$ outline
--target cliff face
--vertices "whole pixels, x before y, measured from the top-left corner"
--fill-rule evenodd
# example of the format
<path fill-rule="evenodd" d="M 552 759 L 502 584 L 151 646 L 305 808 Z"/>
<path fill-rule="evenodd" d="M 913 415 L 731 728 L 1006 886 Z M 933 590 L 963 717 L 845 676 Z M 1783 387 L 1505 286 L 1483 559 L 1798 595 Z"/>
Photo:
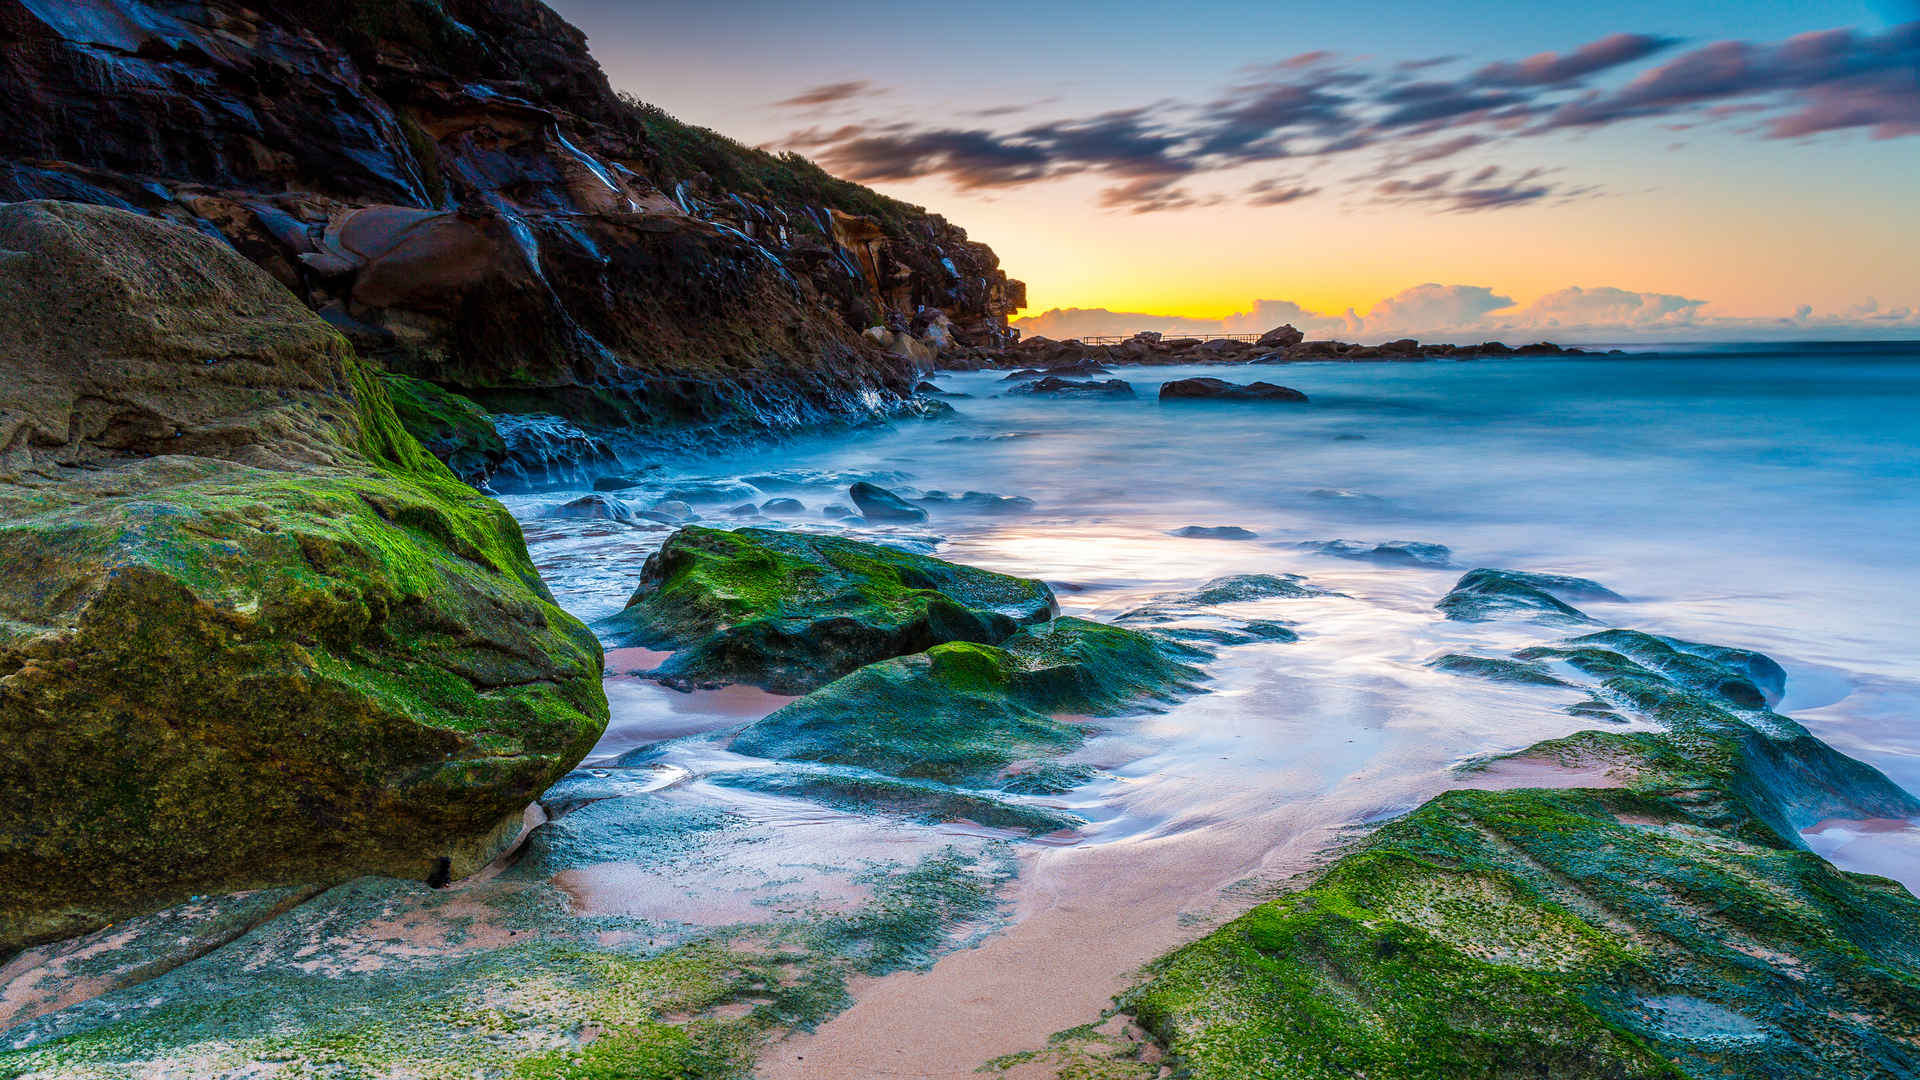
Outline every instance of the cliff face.
<path fill-rule="evenodd" d="M 918 362 L 899 334 L 861 334 L 875 324 L 918 335 L 953 352 L 1005 342 L 1007 315 L 1025 300 L 989 250 L 943 219 L 829 176 L 800 158 L 754 151 L 613 93 L 577 31 L 536 0 L 326 0 L 273 6 L 214 0 L 180 2 L 0 0 L 0 87 L 13 111 L 0 133 L 0 200 L 54 198 L 134 209 L 215 234 L 274 276 L 383 365 L 470 397 L 496 412 L 548 413 L 645 442 L 886 412 L 906 401 Z"/>

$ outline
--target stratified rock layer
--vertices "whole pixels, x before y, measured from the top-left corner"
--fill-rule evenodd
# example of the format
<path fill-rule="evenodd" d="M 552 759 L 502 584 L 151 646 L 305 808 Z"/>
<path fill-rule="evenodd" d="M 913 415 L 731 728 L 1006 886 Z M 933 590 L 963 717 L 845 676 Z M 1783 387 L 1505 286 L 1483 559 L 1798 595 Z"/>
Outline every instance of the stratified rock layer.
<path fill-rule="evenodd" d="M 521 808 L 588 750 L 606 721 L 598 647 L 588 630 L 552 604 L 506 511 L 458 482 L 403 431 L 379 382 L 362 370 L 345 341 L 271 279 L 216 240 L 140 215 L 70 203 L 0 205 L 0 557 L 0 781 L 15 808 L 0 831 L 0 953 L 29 940 L 70 934 L 195 893 L 384 873 L 419 878 L 474 869 L 516 833 Z"/>

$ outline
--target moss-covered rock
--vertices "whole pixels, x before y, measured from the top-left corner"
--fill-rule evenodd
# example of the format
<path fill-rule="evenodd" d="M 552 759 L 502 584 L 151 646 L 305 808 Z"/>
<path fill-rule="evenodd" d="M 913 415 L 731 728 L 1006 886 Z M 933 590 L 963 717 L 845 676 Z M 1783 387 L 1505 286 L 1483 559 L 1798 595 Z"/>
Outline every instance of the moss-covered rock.
<path fill-rule="evenodd" d="M 489 413 L 473 401 L 431 383 L 405 375 L 387 373 L 383 375 L 384 388 L 402 425 L 424 448 L 444 462 L 455 475 L 471 484 L 483 485 L 507 458 L 507 448 Z"/>
<path fill-rule="evenodd" d="M 1904 1077 L 1920 1066 L 1913 1039 L 1920 1017 L 1920 904 L 1891 881 L 1844 873 L 1777 838 L 1742 838 L 1698 818 L 1678 791 L 1451 792 L 1383 830 L 1306 892 L 1271 902 L 1169 958 L 1128 1003 L 1195 1077 L 1775 1077 Z"/>
<path fill-rule="evenodd" d="M 625 608 L 606 628 L 610 642 L 676 650 L 655 676 L 680 684 L 750 683 L 779 693 L 804 693 L 872 662 L 918 652 L 944 642 L 998 643 L 1025 625 L 1047 620 L 1056 608 L 1052 592 L 1044 583 L 954 564 L 890 547 L 835 537 L 759 529 L 728 531 L 691 526 L 675 533 L 645 564 L 640 585 Z"/>
<path fill-rule="evenodd" d="M 0 829 L 0 948 L 74 933 L 196 893 L 339 879 L 370 872 L 425 878 L 442 861 L 455 875 L 480 865 L 517 832 L 521 808 L 590 749 L 606 719 L 598 646 L 587 629 L 552 604 L 506 511 L 455 479 L 402 429 L 379 382 L 362 369 L 343 340 L 263 273 L 214 240 L 152 219 L 95 207 L 39 203 L 0 206 L 0 356 L 9 376 L 0 385 L 0 596 L 0 780 L 18 809 Z"/>
<path fill-rule="evenodd" d="M 735 751 L 765 757 L 859 766 L 889 775 L 979 786 L 1003 782 L 1007 766 L 1023 760 L 1066 753 L 1083 742 L 1087 725 L 1074 717 L 1114 715 L 1165 700 L 1192 688 L 1200 673 L 1183 662 L 1180 647 L 1146 634 L 1068 616 L 1022 630 L 997 646 L 951 641 L 922 653 L 871 664 L 784 707 L 744 730 L 732 743 Z"/>
<path fill-rule="evenodd" d="M 1753 675 L 1765 680 L 1778 666 L 1757 654 L 1613 630 L 1522 653 L 1521 667 L 1551 658 L 1598 682 L 1588 708 L 1635 711 L 1664 730 L 1581 734 L 1536 745 L 1523 756 L 1610 775 L 1619 788 L 1448 792 L 1383 828 L 1333 864 L 1313 887 L 1268 903 L 1160 961 L 1120 1003 L 1166 1047 L 1179 1076 L 1215 1078 L 1589 1078 L 1902 1077 L 1920 1068 L 1920 903 L 1893 881 L 1840 871 L 1805 849 L 1796 830 L 1825 817 L 1905 817 L 1920 814 L 1920 802 L 1872 768 L 1838 753 L 1753 701 Z M 1066 1065 L 1101 1064 L 1109 1052 L 1079 1048 Z"/>

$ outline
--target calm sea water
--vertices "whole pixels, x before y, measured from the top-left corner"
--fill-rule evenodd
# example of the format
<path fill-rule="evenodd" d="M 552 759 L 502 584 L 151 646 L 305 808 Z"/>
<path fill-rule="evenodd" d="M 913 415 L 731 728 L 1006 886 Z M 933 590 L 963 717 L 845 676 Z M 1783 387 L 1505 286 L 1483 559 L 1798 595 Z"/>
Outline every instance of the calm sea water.
<path fill-rule="evenodd" d="M 1286 803 L 1327 824 L 1374 818 L 1410 806 L 1446 784 L 1448 765 L 1580 728 L 1537 688 L 1510 688 L 1437 673 L 1424 664 L 1438 652 L 1508 650 L 1559 636 L 1535 625 L 1446 623 L 1431 607 L 1466 568 L 1492 566 L 1571 573 L 1600 580 L 1629 602 L 1582 605 L 1603 622 L 1768 652 L 1790 671 L 1784 710 L 1833 744 L 1920 791 L 1920 342 L 1718 348 L 1617 357 L 1422 363 L 1115 369 L 1138 393 L 1130 399 L 1007 396 L 1000 372 L 942 375 L 955 415 L 666 465 L 626 497 L 642 508 L 697 480 L 729 480 L 695 507 L 709 525 L 770 524 L 725 508 L 791 496 L 807 507 L 779 523 L 887 540 L 1055 583 L 1067 611 L 1110 617 L 1152 596 L 1232 572 L 1299 573 L 1343 596 L 1270 602 L 1256 613 L 1292 621 L 1301 641 L 1231 648 L 1211 668 L 1214 692 L 1122 728 L 1089 750 L 1111 777 L 1061 800 L 1091 820 L 1083 844 L 1176 836 Z M 573 492 L 509 499 L 560 601 L 589 620 L 617 611 L 666 528 L 558 521 L 545 515 Z M 620 684 L 606 750 L 692 733 L 675 755 L 696 776 L 720 754 L 712 738 L 775 703 L 682 697 L 648 684 Z M 829 513 L 850 480 L 869 477 L 904 491 L 983 491 L 1032 499 L 1031 512 L 997 515 L 936 509 L 926 527 L 872 530 Z M 1920 883 L 1920 829 L 1823 828 L 1808 839 L 1836 861 Z M 1193 374 L 1280 382 L 1309 394 L 1307 406 L 1156 401 L 1160 382 Z M 1332 539 L 1431 541 L 1453 550 L 1450 567 L 1394 567 L 1333 557 L 1301 545 Z M 1168 534 L 1189 525 L 1242 527 L 1252 540 L 1185 539 Z"/>

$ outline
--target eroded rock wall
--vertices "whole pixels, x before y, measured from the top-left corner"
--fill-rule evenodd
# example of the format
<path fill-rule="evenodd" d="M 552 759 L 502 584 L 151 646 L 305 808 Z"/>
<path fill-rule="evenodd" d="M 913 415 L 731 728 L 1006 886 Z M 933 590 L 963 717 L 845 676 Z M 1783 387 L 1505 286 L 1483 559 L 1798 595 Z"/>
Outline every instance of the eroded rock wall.
<path fill-rule="evenodd" d="M 78 6 L 43 0 L 0 0 L 0 90 L 15 106 L 0 134 L 0 199 L 50 198 L 110 205 L 168 219 L 224 239 L 348 335 L 362 354 L 502 411 L 555 413 L 587 426 L 650 437 L 795 425 L 888 412 L 909 398 L 920 359 L 861 335 L 874 325 L 931 338 L 954 350 L 1005 343 L 1007 316 L 1025 301 L 990 250 L 944 219 L 830 177 L 802 159 L 757 152 L 613 93 L 577 30 L 533 0 L 336 0 L 273 6 L 211 0 L 163 5 L 121 0 Z"/>

